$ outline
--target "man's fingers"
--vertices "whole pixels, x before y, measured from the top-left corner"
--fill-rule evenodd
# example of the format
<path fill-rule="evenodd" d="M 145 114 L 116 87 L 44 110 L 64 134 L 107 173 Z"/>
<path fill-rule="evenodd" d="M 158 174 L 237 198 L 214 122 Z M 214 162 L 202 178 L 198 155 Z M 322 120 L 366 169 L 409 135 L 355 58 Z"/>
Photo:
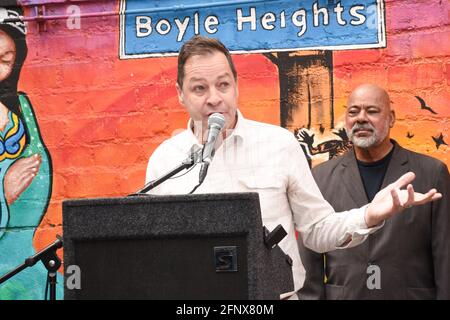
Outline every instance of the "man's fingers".
<path fill-rule="evenodd" d="M 431 201 L 435 201 L 440 199 L 442 198 L 442 194 L 438 192 L 434 194 L 431 200 Z"/>
<path fill-rule="evenodd" d="M 401 204 L 398 193 L 396 188 L 392 188 L 390 193 L 391 193 L 392 198 L 394 207 L 400 207 L 401 205 Z"/>
<path fill-rule="evenodd" d="M 439 193 L 438 194 L 436 189 L 432 189 L 430 190 L 414 203 L 418 205 L 423 204 L 424 204 L 430 201 L 434 201 L 440 199 L 442 196 L 443 195 Z M 417 196 L 416 198 L 418 198 Z"/>
<path fill-rule="evenodd" d="M 405 208 L 409 208 L 413 206 L 425 204 L 429 202 L 438 200 L 442 198 L 442 194 L 438 193 L 436 189 L 432 189 L 430 190 L 425 194 L 419 193 L 415 193 L 413 188 L 408 186 L 407 195 L 407 199 L 401 206 Z"/>
<path fill-rule="evenodd" d="M 403 187 L 411 183 L 415 178 L 415 174 L 412 172 L 407 172 L 407 173 L 401 176 L 398 180 L 393 183 L 392 182 L 392 187 L 398 189 Z"/>
<path fill-rule="evenodd" d="M 409 204 L 407 203 L 412 203 L 414 200 L 415 199 L 414 190 L 413 186 L 410 184 L 408 184 L 407 189 L 408 195 L 407 202 L 405 203 Z"/>

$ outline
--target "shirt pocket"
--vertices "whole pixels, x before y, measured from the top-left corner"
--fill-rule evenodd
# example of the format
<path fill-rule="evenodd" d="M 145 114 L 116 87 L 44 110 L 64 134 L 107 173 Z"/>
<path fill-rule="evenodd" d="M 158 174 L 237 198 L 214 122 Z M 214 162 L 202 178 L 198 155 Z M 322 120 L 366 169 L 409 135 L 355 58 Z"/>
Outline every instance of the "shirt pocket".
<path fill-rule="evenodd" d="M 286 214 L 288 205 L 284 185 L 282 179 L 272 174 L 259 174 L 261 175 L 247 176 L 243 176 L 238 179 L 239 183 L 243 189 L 244 192 L 257 192 L 259 196 L 263 220 L 268 219 L 272 220 L 274 219 L 278 220 Z"/>

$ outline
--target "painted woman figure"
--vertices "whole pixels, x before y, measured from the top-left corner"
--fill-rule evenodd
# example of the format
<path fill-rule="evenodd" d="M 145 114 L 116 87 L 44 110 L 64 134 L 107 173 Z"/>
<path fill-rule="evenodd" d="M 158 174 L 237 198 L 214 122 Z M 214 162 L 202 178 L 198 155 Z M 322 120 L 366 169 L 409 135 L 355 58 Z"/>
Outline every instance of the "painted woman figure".
<path fill-rule="evenodd" d="M 23 13 L 22 9 L 16 6 L 0 7 L 0 182 L 0 276 L 24 262 L 24 259 L 36 253 L 32 243 L 34 233 L 47 209 L 51 194 L 51 162 L 49 154 L 42 140 L 32 106 L 26 94 L 17 91 L 20 72 L 27 54 L 27 47 L 25 39 L 26 29 L 24 22 L 20 20 Z M 26 269 L 0 285 L 0 300 L 7 299 L 43 299 L 47 274 L 45 267 L 40 262 L 33 267 Z"/>

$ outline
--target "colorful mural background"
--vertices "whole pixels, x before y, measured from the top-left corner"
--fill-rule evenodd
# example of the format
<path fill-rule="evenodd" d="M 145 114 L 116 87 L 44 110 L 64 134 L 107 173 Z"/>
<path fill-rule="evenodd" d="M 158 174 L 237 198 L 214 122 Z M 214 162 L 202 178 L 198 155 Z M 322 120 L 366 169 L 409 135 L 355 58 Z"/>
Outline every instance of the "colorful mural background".
<path fill-rule="evenodd" d="M 13 231 L 18 234 L 34 235 L 31 243 L 23 242 L 19 248 L 0 243 L 0 259 L 3 270 L 11 269 L 22 263 L 25 258 L 54 241 L 56 234 L 62 234 L 61 204 L 64 199 L 75 198 L 123 196 L 140 188 L 144 182 L 147 161 L 156 146 L 179 129 L 185 127 L 188 117 L 178 103 L 175 86 L 176 72 L 176 57 L 166 57 L 120 60 L 119 55 L 119 1 L 73 1 L 69 4 L 54 0 L 22 0 L 28 23 L 28 53 L 20 75 L 18 90 L 26 92 L 32 103 L 42 138 L 51 156 L 52 170 L 52 185 L 49 206 L 38 227 L 14 226 Z M 341 127 L 347 97 L 352 88 L 363 82 L 377 83 L 389 91 L 398 119 L 391 135 L 403 146 L 438 158 L 450 165 L 448 146 L 438 141 L 450 142 L 450 5 L 448 1 L 432 0 L 428 1 L 385 0 L 385 7 L 387 42 L 386 48 L 358 50 L 313 52 L 313 56 L 323 55 L 329 63 L 327 69 L 333 82 L 327 94 L 332 100 L 334 115 L 334 128 L 324 124 L 320 117 L 313 118 L 308 129 L 308 121 L 301 115 L 287 122 L 284 98 L 296 100 L 300 105 L 305 102 L 293 95 L 284 97 L 285 87 L 293 85 L 279 80 L 286 75 L 280 73 L 289 61 L 289 55 L 306 55 L 300 51 L 284 54 L 285 63 L 277 53 L 277 64 L 268 53 L 237 54 L 233 56 L 239 75 L 240 108 L 246 117 L 256 120 L 285 126 L 294 132 L 299 128 L 313 137 L 312 148 L 320 149 L 319 145 L 330 140 L 342 140 L 335 132 Z M 4 286 L 0 286 L 0 298 L 42 299 L 45 285 L 45 272 L 28 288 L 10 286 L 8 290 L 17 289 L 17 296 L 6 296 Z M 328 152 L 312 157 L 312 164 L 328 159 Z M 300 65 L 313 80 L 316 70 Z M 420 107 L 422 99 L 436 114 Z M 39 16 L 58 16 L 48 20 L 35 18 Z"/>

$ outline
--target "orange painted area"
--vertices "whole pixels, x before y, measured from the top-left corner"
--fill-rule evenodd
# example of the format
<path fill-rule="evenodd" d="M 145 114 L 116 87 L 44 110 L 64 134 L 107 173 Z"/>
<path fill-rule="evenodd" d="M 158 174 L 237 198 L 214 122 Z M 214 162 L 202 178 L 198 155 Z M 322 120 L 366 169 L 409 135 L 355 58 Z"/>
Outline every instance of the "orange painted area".
<path fill-rule="evenodd" d="M 245 117 L 254 120 L 279 125 L 280 123 L 280 112 L 279 93 L 278 76 L 276 66 L 265 57 L 259 54 L 254 54 L 250 55 L 235 55 L 234 60 L 238 73 L 239 101 L 239 107 Z"/>

